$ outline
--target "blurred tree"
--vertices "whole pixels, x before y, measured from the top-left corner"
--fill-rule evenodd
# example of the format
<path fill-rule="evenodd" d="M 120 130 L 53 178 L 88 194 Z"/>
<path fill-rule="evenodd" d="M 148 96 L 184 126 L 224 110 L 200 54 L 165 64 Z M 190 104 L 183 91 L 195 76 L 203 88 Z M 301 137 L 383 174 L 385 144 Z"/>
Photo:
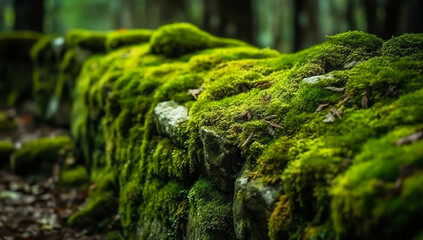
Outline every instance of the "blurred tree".
<path fill-rule="evenodd" d="M 204 6 L 203 23 L 205 30 L 219 36 L 231 37 L 235 37 L 250 43 L 253 43 L 253 34 L 252 4 L 250 0 L 233 0 L 229 1 L 225 0 L 216 0 L 212 1 L 208 0 L 203 1 Z"/>
<path fill-rule="evenodd" d="M 41 32 L 43 32 L 44 4 L 44 0 L 14 0 L 15 22 L 14 26 L 14 30 L 31 30 Z"/>

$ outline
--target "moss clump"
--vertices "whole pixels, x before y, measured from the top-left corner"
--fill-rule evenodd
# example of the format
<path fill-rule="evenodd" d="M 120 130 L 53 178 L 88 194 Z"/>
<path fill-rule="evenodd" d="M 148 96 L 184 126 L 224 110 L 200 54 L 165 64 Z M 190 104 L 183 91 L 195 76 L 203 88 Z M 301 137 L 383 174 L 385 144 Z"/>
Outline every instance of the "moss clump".
<path fill-rule="evenodd" d="M 232 200 L 221 193 L 207 180 L 199 179 L 190 190 L 188 195 L 190 207 L 190 214 L 187 233 L 189 236 L 195 239 L 200 238 L 205 240 L 218 239 L 235 239 L 233 224 L 232 209 Z"/>
<path fill-rule="evenodd" d="M 22 148 L 17 150 L 11 157 L 11 168 L 15 173 L 25 175 L 42 174 L 51 175 L 52 168 L 55 163 L 60 164 L 63 159 L 69 154 L 73 151 L 73 143 L 70 138 L 65 136 L 53 138 L 42 138 L 26 143 Z"/>
<path fill-rule="evenodd" d="M 421 53 L 423 50 L 423 34 L 404 34 L 404 35 L 397 37 L 395 37 L 388 41 L 383 44 L 382 51 L 382 55 L 386 56 L 397 57 L 401 57 L 410 56 L 417 53 Z"/>
<path fill-rule="evenodd" d="M 68 224 L 78 227 L 85 227 L 89 226 L 93 231 L 110 231 L 111 224 L 115 224 L 112 218 L 116 214 L 117 210 L 117 199 L 115 195 L 116 190 L 114 183 L 114 174 L 110 171 L 106 171 L 97 178 L 93 180 L 93 183 L 90 187 L 90 192 L 85 204 L 82 209 L 71 216 L 68 220 Z"/>
<path fill-rule="evenodd" d="M 12 142 L 4 140 L 0 140 L 0 167 L 3 167 L 9 164 L 10 160 L 10 157 L 15 150 L 14 144 Z"/>
<path fill-rule="evenodd" d="M 68 167 L 62 170 L 59 182 L 59 186 L 66 187 L 71 187 L 71 186 L 83 188 L 87 187 L 88 184 L 90 179 L 86 170 L 85 167 L 81 166 L 76 166 L 74 167 Z"/>
<path fill-rule="evenodd" d="M 150 43 L 151 45 L 151 51 L 156 54 L 163 54 L 169 57 L 176 57 L 203 49 L 230 46 L 236 46 L 247 45 L 240 41 L 215 37 L 199 29 L 193 25 L 186 23 L 176 23 L 174 24 L 166 25 L 160 28 L 152 35 Z"/>
<path fill-rule="evenodd" d="M 107 37 L 107 32 L 93 31 L 84 30 L 80 29 L 76 29 L 71 31 L 66 34 L 66 44 L 71 47 L 78 47 L 76 46 L 95 52 L 103 52 L 106 50 L 105 45 Z"/>
<path fill-rule="evenodd" d="M 142 30 L 125 30 L 121 31 L 113 32 L 107 35 L 106 43 L 105 43 L 107 51 L 111 51 L 121 47 L 124 46 L 140 44 L 146 42 L 148 42 L 154 31 L 150 30 L 146 30 L 144 29 Z"/>

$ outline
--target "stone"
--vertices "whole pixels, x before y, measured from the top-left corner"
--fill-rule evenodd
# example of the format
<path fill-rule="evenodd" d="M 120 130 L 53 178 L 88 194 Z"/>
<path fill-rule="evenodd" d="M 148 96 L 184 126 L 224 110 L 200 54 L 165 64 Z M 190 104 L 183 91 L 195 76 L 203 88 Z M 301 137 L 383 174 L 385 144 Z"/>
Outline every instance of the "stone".
<path fill-rule="evenodd" d="M 301 81 L 304 83 L 315 84 L 322 80 L 328 79 L 332 79 L 335 77 L 331 74 L 333 73 L 329 73 L 325 75 L 319 75 L 306 78 L 305 78 Z"/>
<path fill-rule="evenodd" d="M 259 240 L 269 239 L 268 234 L 268 221 L 277 201 L 282 193 L 282 186 L 273 186 L 265 184 L 259 179 L 251 179 L 249 176 L 250 171 L 246 165 L 243 170 L 242 174 L 238 177 L 235 183 L 235 191 L 233 204 L 234 226 L 237 239 L 242 240 Z"/>
<path fill-rule="evenodd" d="M 174 101 L 165 101 L 167 102 L 162 102 L 157 105 L 154 109 L 154 118 L 158 132 L 163 135 L 167 136 L 175 143 L 179 144 L 183 144 L 182 138 L 181 129 L 185 123 L 189 120 L 188 109 L 184 106 L 178 104 Z"/>
<path fill-rule="evenodd" d="M 234 183 L 237 175 L 242 167 L 243 161 L 239 149 L 226 139 L 223 134 L 212 128 L 208 127 L 201 127 L 200 132 L 200 137 L 203 145 L 204 161 L 203 170 L 207 178 L 217 186 L 222 192 L 232 192 L 234 188 Z"/>

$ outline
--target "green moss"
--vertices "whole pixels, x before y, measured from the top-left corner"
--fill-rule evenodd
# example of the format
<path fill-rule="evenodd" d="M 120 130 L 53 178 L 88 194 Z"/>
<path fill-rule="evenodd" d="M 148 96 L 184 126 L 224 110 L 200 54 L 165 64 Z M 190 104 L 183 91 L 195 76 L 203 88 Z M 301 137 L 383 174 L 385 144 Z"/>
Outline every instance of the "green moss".
<path fill-rule="evenodd" d="M 74 214 L 67 220 L 68 224 L 78 227 L 85 227 L 85 229 L 88 225 L 91 230 L 100 231 L 110 231 L 110 227 L 113 222 L 112 216 L 116 214 L 117 210 L 117 198 L 115 197 L 114 174 L 110 171 L 104 171 L 98 178 L 94 179 L 93 183 L 90 187 L 89 197 L 87 199 L 85 205 L 82 210 L 79 211 Z"/>
<path fill-rule="evenodd" d="M 152 53 L 163 54 L 169 57 L 177 57 L 189 53 L 204 49 L 228 46 L 234 46 L 247 45 L 240 41 L 215 37 L 207 33 L 188 23 L 176 23 L 174 24 L 166 25 L 158 29 L 152 36 L 150 41 Z"/>
<path fill-rule="evenodd" d="M 397 57 L 403 57 L 410 56 L 417 53 L 421 53 L 423 50 L 423 34 L 404 34 L 404 35 L 397 37 L 395 37 L 388 41 L 383 44 L 382 51 L 382 55 L 386 56 Z"/>
<path fill-rule="evenodd" d="M 134 45 L 149 41 L 151 36 L 152 35 L 154 31 L 150 30 L 146 30 L 142 29 L 144 30 L 127 30 L 110 33 L 107 37 L 106 42 L 106 49 L 109 51 L 119 48 L 123 46 Z"/>
<path fill-rule="evenodd" d="M 4 140 L 0 140 L 0 166 L 3 167 L 9 164 L 11 155 L 15 150 L 14 144 L 12 142 Z"/>
<path fill-rule="evenodd" d="M 17 150 L 11 157 L 11 166 L 12 170 L 16 173 L 25 175 L 42 174 L 50 175 L 54 164 L 60 164 L 63 159 L 73 150 L 73 145 L 72 141 L 69 137 L 61 136 L 63 137 L 49 138 L 41 138 L 25 144 L 22 148 Z"/>
<path fill-rule="evenodd" d="M 73 186 L 78 187 L 85 188 L 89 182 L 89 177 L 85 167 L 81 166 L 77 166 L 75 167 L 62 169 L 60 179 L 58 184 L 63 187 L 68 187 Z"/>
<path fill-rule="evenodd" d="M 393 142 L 421 128 L 422 85 L 420 52 L 412 50 L 413 56 L 392 57 L 387 55 L 386 45 L 381 49 L 383 41 L 373 35 L 355 31 L 328 37 L 328 41 L 295 54 L 283 54 L 267 49 L 259 50 L 241 43 L 214 37 L 187 24 L 173 24 L 161 28 L 154 33 L 149 43 L 120 48 L 103 55 L 93 56 L 85 62 L 75 88 L 72 131 L 83 151 L 92 176 L 99 176 L 106 168 L 119 179 L 119 212 L 126 235 L 130 239 L 172 239 L 184 236 L 184 225 L 188 215 L 188 226 L 195 217 L 194 225 L 205 238 L 233 238 L 233 231 L 224 227 L 233 225 L 231 196 L 222 195 L 206 180 L 197 181 L 189 192 L 190 210 L 186 208 L 186 190 L 202 175 L 203 148 L 199 133 L 201 126 L 211 127 L 223 135 L 240 149 L 244 160 L 253 166 L 252 178 L 258 178 L 263 183 L 283 188 L 283 196 L 276 205 L 269 221 L 269 234 L 270 238 L 309 239 L 362 238 L 377 233 L 380 226 L 411 226 L 416 217 L 407 211 L 402 215 L 397 211 L 404 208 L 404 200 L 419 209 L 415 194 L 397 196 L 394 204 L 368 190 L 366 175 L 369 179 L 387 177 L 386 186 L 391 186 L 398 175 L 397 167 L 403 165 L 400 156 L 418 162 L 420 141 L 406 146 L 395 146 Z M 156 130 L 153 115 L 154 109 L 159 102 L 173 100 L 189 108 L 189 121 L 178 133 L 177 139 L 170 140 Z M 308 83 L 302 79 L 323 74 L 327 77 Z M 394 214 L 412 219 L 392 221 Z M 413 189 L 419 181 L 410 180 L 406 187 Z M 344 67 L 352 62 L 359 63 L 351 69 Z M 356 167 L 370 161 L 369 167 Z M 374 173 L 378 168 L 383 168 L 383 173 Z M 415 228 L 408 236 L 418 234 Z M 401 133 L 394 134 L 396 128 L 401 129 Z"/>
<path fill-rule="evenodd" d="M 190 214 L 194 232 L 192 237 L 201 237 L 201 239 L 235 239 L 233 227 L 232 208 L 231 200 L 218 191 L 209 181 L 201 179 L 196 182 L 190 190 L 188 197 L 190 206 Z"/>
<path fill-rule="evenodd" d="M 95 31 L 91 31 L 79 29 L 74 29 L 76 30 L 72 30 L 66 34 L 66 44 L 71 47 L 79 47 L 96 52 L 102 52 L 106 50 L 105 45 L 107 37 L 107 33 L 105 32 Z"/>

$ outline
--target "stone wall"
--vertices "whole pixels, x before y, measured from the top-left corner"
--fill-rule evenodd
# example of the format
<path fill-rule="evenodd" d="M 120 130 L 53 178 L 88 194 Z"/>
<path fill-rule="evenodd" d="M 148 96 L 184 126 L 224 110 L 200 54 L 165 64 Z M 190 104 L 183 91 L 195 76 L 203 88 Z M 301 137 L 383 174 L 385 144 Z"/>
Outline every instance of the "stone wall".
<path fill-rule="evenodd" d="M 78 49 L 92 52 L 85 59 L 72 88 L 72 102 L 71 127 L 76 146 L 89 169 L 91 180 L 97 187 L 90 192 L 86 208 L 69 219 L 70 225 L 94 224 L 107 216 L 104 212 L 118 213 L 126 239 L 417 239 L 423 235 L 420 219 L 422 214 L 423 152 L 422 130 L 423 108 L 423 34 L 407 34 L 384 42 L 376 36 L 356 31 L 331 36 L 324 43 L 294 54 L 282 54 L 270 49 L 258 49 L 240 41 L 215 37 L 189 24 L 180 23 L 164 26 L 153 32 L 138 32 L 136 40 L 126 40 L 124 33 L 106 33 L 74 32 L 65 37 L 70 50 Z M 116 36 L 120 37 L 119 45 L 108 45 Z M 120 199 L 117 208 L 114 199 Z"/>

